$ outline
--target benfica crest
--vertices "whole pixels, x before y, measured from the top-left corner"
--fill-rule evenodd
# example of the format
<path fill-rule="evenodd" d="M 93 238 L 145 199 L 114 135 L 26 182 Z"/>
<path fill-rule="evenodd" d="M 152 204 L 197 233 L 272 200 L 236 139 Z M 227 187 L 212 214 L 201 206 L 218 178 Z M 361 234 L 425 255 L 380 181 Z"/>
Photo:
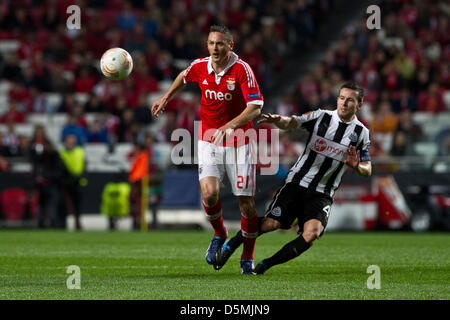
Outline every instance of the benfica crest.
<path fill-rule="evenodd" d="M 228 79 L 227 81 L 226 79 L 227 85 L 228 90 L 233 91 L 235 88 L 235 80 L 233 79 Z"/>

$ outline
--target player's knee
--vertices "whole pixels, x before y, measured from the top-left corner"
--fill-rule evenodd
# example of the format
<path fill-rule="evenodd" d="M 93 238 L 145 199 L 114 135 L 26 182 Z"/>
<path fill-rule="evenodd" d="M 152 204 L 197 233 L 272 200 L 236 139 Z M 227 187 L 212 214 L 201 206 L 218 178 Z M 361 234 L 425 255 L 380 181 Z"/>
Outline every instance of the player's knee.
<path fill-rule="evenodd" d="M 218 193 L 213 190 L 207 190 L 203 192 L 202 196 L 203 200 L 207 207 L 212 207 L 217 203 L 218 199 Z"/>
<path fill-rule="evenodd" d="M 310 243 L 319 238 L 320 236 L 320 230 L 318 229 L 312 229 L 310 230 L 305 230 L 302 235 L 306 242 Z"/>
<path fill-rule="evenodd" d="M 256 215 L 256 210 L 254 202 L 255 201 L 251 198 L 240 198 L 239 201 L 239 207 L 242 215 L 247 218 L 251 218 L 252 216 Z"/>
<path fill-rule="evenodd" d="M 279 221 L 273 219 L 267 218 L 266 218 L 262 224 L 261 227 L 261 231 L 266 232 L 274 231 L 275 230 L 279 229 L 281 225 Z"/>

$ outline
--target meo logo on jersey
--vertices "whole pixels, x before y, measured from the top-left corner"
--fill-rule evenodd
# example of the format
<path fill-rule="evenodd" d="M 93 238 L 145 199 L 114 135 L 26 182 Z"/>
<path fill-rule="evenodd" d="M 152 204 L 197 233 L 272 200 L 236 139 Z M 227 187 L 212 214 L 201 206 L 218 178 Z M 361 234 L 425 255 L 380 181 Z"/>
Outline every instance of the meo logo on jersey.
<path fill-rule="evenodd" d="M 205 91 L 205 97 L 212 100 L 218 100 L 222 101 L 224 100 L 228 101 L 232 100 L 232 94 L 227 92 L 227 93 L 224 94 L 223 92 L 217 92 L 213 90 L 209 90 L 209 89 Z"/>

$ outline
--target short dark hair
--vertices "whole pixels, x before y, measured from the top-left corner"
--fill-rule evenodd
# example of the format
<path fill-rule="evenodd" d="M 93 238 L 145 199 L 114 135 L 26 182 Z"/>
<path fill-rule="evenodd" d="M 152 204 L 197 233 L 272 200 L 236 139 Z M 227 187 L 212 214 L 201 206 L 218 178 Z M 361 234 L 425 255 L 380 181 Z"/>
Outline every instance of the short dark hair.
<path fill-rule="evenodd" d="M 356 83 L 354 82 L 348 82 L 346 83 L 345 83 L 340 87 L 339 92 L 344 88 L 345 88 L 357 91 L 358 92 L 358 96 L 357 98 L 359 103 L 361 103 L 363 101 L 364 93 L 364 89 Z"/>
<path fill-rule="evenodd" d="M 224 34 L 229 42 L 233 42 L 233 37 L 231 32 L 226 26 L 220 25 L 212 25 L 210 28 L 210 33 L 213 32 L 218 32 Z"/>

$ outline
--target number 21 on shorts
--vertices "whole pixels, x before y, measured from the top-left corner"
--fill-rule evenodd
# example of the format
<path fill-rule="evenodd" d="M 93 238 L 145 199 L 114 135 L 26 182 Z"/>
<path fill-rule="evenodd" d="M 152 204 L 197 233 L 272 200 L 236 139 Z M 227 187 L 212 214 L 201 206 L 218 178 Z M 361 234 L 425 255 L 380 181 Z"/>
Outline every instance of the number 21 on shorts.
<path fill-rule="evenodd" d="M 243 176 L 238 176 L 237 179 L 238 177 L 237 184 L 237 188 L 240 189 L 247 189 L 248 187 L 249 180 L 249 176 L 247 175 L 245 180 Z M 243 187 L 244 179 L 245 181 L 245 187 Z"/>

